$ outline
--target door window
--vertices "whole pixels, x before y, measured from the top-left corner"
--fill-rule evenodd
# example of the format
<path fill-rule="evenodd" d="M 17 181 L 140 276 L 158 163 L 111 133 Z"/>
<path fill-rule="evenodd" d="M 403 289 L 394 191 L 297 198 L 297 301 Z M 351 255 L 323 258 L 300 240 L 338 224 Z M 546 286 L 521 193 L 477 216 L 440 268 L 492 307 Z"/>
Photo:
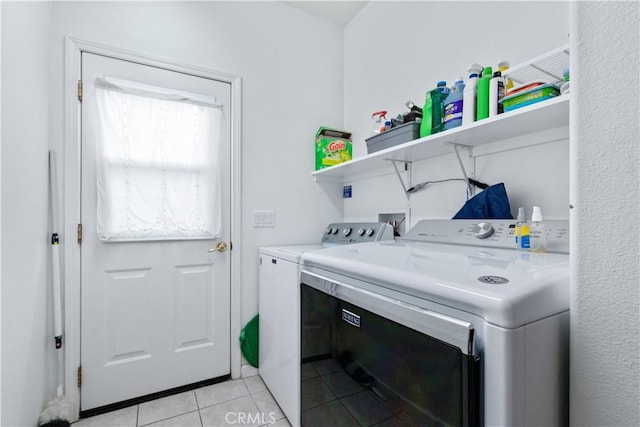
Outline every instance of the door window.
<path fill-rule="evenodd" d="M 94 81 L 97 106 L 97 232 L 102 241 L 126 241 L 211 238 L 219 237 L 221 232 L 221 219 L 219 151 L 223 111 L 214 98 L 110 78 L 99 78 Z"/>

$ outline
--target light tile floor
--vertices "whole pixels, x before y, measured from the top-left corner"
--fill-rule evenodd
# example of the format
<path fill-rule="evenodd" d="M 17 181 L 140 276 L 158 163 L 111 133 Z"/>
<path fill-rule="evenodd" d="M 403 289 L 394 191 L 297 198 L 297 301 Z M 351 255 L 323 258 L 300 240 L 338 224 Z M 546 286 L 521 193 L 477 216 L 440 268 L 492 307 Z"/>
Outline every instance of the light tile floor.
<path fill-rule="evenodd" d="M 290 426 L 283 413 L 258 375 L 236 380 L 231 380 L 155 400 L 96 416 L 82 419 L 71 425 L 75 427 L 139 427 L 143 426 L 164 427 L 212 427 L 235 426 L 262 426 L 283 427 Z"/>

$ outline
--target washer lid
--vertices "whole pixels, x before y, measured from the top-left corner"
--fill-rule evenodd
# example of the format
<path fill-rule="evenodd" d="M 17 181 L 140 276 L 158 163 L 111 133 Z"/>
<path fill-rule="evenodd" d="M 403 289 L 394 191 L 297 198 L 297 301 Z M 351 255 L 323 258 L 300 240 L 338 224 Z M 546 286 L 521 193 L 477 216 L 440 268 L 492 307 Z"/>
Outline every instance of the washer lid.
<path fill-rule="evenodd" d="M 331 276 L 347 283 L 351 282 L 356 286 L 371 284 L 393 290 L 395 296 L 409 295 L 469 312 L 483 318 L 488 322 L 506 328 L 515 328 L 569 309 L 569 256 L 565 254 L 537 253 L 524 253 L 513 250 L 418 242 L 374 242 L 329 248 L 306 253 L 302 257 L 303 268 L 311 267 L 331 272 Z"/>
<path fill-rule="evenodd" d="M 323 248 L 322 244 L 317 244 L 313 245 L 297 245 L 283 246 L 259 247 L 259 253 L 285 260 L 290 262 L 299 263 L 303 253 Z"/>

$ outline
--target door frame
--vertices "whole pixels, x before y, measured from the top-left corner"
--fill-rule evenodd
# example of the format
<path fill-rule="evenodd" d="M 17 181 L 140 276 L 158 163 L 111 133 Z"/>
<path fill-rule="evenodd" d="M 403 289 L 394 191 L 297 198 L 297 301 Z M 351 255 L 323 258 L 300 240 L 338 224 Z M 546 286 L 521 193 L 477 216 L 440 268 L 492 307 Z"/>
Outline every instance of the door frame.
<path fill-rule="evenodd" d="M 64 381 L 66 397 L 71 404 L 73 417 L 77 420 L 80 409 L 80 390 L 77 385 L 77 371 L 81 361 L 80 245 L 76 242 L 77 227 L 80 222 L 81 196 L 81 103 L 78 98 L 78 82 L 81 77 L 81 53 L 86 52 L 105 56 L 224 82 L 231 84 L 231 127 L 230 131 L 231 145 L 231 195 L 230 241 L 233 249 L 229 254 L 231 263 L 230 294 L 230 366 L 232 378 L 239 378 L 241 374 L 241 351 L 236 339 L 241 333 L 241 184 L 241 77 L 201 67 L 174 62 L 161 58 L 78 39 L 66 36 L 65 41 L 64 100 L 64 233 L 62 237 L 64 253 L 64 326 L 65 370 Z"/>

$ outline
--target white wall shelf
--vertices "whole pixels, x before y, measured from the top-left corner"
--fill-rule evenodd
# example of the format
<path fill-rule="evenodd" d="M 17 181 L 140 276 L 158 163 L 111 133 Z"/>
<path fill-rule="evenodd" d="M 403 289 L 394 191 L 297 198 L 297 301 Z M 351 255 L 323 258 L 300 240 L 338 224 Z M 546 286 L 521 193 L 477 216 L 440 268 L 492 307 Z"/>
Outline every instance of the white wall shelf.
<path fill-rule="evenodd" d="M 411 141 L 383 150 L 328 168 L 313 172 L 312 175 L 316 181 L 334 181 L 339 180 L 346 181 L 356 176 L 372 171 L 388 167 L 391 160 L 402 162 L 414 162 L 455 152 L 452 144 L 469 147 L 476 147 L 481 145 L 556 128 L 566 128 L 568 139 L 569 109 L 570 94 L 560 96 L 479 121 L 469 125 L 463 126 Z"/>

